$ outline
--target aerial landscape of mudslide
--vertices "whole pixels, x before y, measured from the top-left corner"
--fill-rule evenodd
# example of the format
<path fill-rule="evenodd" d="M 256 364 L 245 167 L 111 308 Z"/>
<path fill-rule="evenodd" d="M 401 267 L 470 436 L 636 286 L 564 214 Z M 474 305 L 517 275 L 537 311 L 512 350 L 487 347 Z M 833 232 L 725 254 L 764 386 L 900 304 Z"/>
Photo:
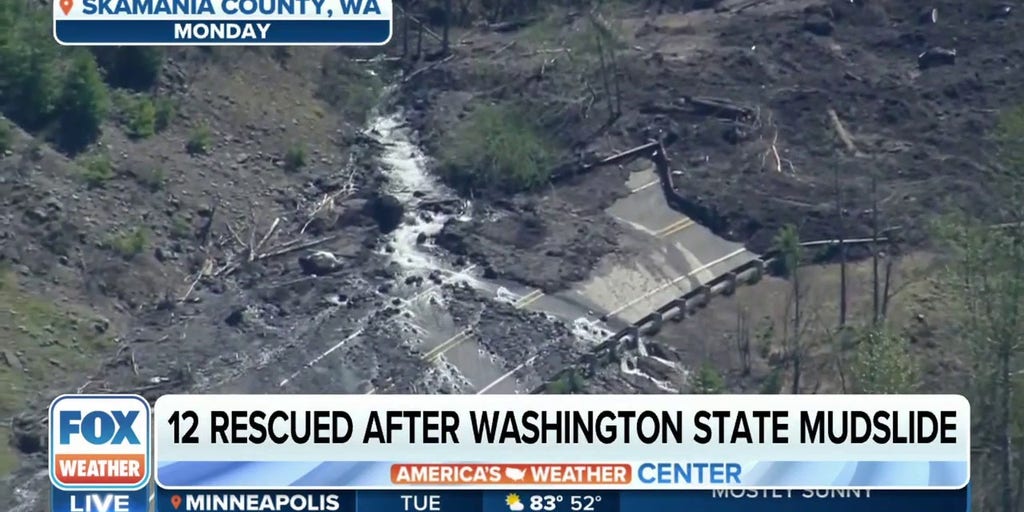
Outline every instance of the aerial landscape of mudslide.
<path fill-rule="evenodd" d="M 0 307 L 0 383 L 13 390 L 0 404 L 10 450 L 0 453 L 5 476 L 1 494 L 16 512 L 45 509 L 46 404 L 60 392 L 131 392 L 153 399 L 167 393 L 678 393 L 704 390 L 711 374 L 717 391 L 802 392 L 838 389 L 832 351 L 820 349 L 811 384 L 781 378 L 791 282 L 765 271 L 779 232 L 791 225 L 799 239 L 823 247 L 807 285 L 826 289 L 810 301 L 822 319 L 807 335 L 827 338 L 833 325 L 835 238 L 869 240 L 879 229 L 895 234 L 885 253 L 910 258 L 930 250 L 927 223 L 950 203 L 984 220 L 993 213 L 991 131 L 1002 108 L 1020 102 L 1019 62 L 1024 50 L 1017 7 L 998 1 L 725 0 L 692 2 L 555 3 L 541 12 L 504 2 L 496 12 L 470 1 L 446 23 L 435 4 L 420 2 L 399 16 L 391 45 L 383 49 L 287 48 L 263 49 L 185 48 L 158 50 L 151 83 L 141 88 L 123 78 L 125 55 L 96 50 L 90 79 L 112 105 L 91 145 L 72 151 L 52 140 L 52 118 L 33 124 L 20 109 L 29 103 L 2 89 Z M 940 388 L 953 358 L 932 336 L 930 303 L 923 299 L 907 312 L 917 350 L 926 350 Z M 763 346 L 751 351 L 750 329 L 756 323 Z M 65 56 L 54 54 L 53 69 L 66 69 Z M 853 263 L 870 252 L 851 248 Z"/>

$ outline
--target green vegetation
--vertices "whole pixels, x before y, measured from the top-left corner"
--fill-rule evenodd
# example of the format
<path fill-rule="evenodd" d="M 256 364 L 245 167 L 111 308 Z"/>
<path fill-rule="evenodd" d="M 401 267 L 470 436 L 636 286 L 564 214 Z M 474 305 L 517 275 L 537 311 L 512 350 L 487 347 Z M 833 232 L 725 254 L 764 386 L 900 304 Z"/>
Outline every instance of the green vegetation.
<path fill-rule="evenodd" d="M 586 388 L 586 381 L 585 377 L 579 369 L 574 369 L 570 371 L 563 373 L 559 378 L 547 384 L 546 391 L 549 394 L 572 394 L 583 393 Z"/>
<path fill-rule="evenodd" d="M 130 259 L 140 254 L 146 249 L 149 239 L 148 232 L 144 229 L 139 227 L 119 232 L 112 236 L 106 244 L 106 247 L 113 251 L 124 259 Z"/>
<path fill-rule="evenodd" d="M 349 58 L 341 54 L 332 56 L 330 61 L 323 67 L 323 71 L 317 87 L 317 96 L 354 124 L 361 124 L 366 122 L 371 111 L 376 105 L 385 85 L 377 74 L 368 72 L 365 66 L 354 62 Z"/>
<path fill-rule="evenodd" d="M 478 105 L 448 133 L 441 150 L 439 170 L 444 178 L 455 187 L 465 191 L 495 189 L 507 192 L 516 192 L 535 188 L 549 182 L 551 169 L 556 165 L 556 149 L 545 134 L 512 104 Z"/>
<path fill-rule="evenodd" d="M 882 329 L 868 331 L 861 337 L 851 362 L 854 391 L 858 393 L 873 394 L 890 394 L 913 393 L 919 381 L 919 376 L 915 362 L 909 350 L 909 344 L 906 339 L 899 335 Z"/>
<path fill-rule="evenodd" d="M 155 47 L 142 47 L 124 46 L 122 47 L 98 47 L 91 49 L 97 60 L 106 73 L 107 79 L 112 86 L 141 91 L 150 89 L 157 83 L 162 71 L 165 57 L 163 48 Z"/>
<path fill-rule="evenodd" d="M 81 151 L 97 140 L 109 110 L 109 85 L 137 90 L 150 90 L 162 74 L 164 50 L 160 48 L 140 47 L 98 47 L 91 50 L 61 48 L 52 42 L 52 21 L 48 10 L 35 7 L 31 2 L 8 1 L 0 4 L 0 110 L 11 120 L 25 129 L 41 136 L 52 137 L 62 150 L 73 154 Z M 146 137 L 167 127 L 173 115 L 173 108 L 164 101 L 149 105 L 141 100 L 131 108 L 126 126 L 129 135 L 136 138 Z"/>
<path fill-rule="evenodd" d="M 151 169 L 138 171 L 138 170 L 132 172 L 135 181 L 145 188 L 153 192 L 155 192 L 163 189 L 166 183 L 166 175 L 162 168 L 153 168 Z"/>
<path fill-rule="evenodd" d="M 180 216 L 176 216 L 172 219 L 172 223 L 170 229 L 170 236 L 177 239 L 185 239 L 191 237 L 194 231 L 192 224 L 186 219 Z"/>
<path fill-rule="evenodd" d="M 212 133 L 207 124 L 202 124 L 193 129 L 186 144 L 186 149 L 189 154 L 193 155 L 206 154 L 210 151 L 212 142 Z"/>
<path fill-rule="evenodd" d="M 12 148 L 13 141 L 13 130 L 10 124 L 5 119 L 0 119 L 0 157 L 2 157 L 5 152 Z"/>
<path fill-rule="evenodd" d="M 152 99 L 143 96 L 133 98 L 129 98 L 122 113 L 126 134 L 130 137 L 136 139 L 142 139 L 147 138 L 155 134 L 157 130 L 156 115 L 156 108 Z"/>
<path fill-rule="evenodd" d="M 113 167 L 109 157 L 104 154 L 87 155 L 81 162 L 81 178 L 92 188 L 102 187 L 109 181 L 115 177 Z"/>
<path fill-rule="evenodd" d="M 60 122 L 58 141 L 63 149 L 72 152 L 80 151 L 97 139 L 100 133 L 102 123 L 107 115 L 109 107 L 108 91 L 92 54 L 81 50 L 73 58 L 57 103 L 57 112 Z"/>
<path fill-rule="evenodd" d="M 176 115 L 176 107 L 174 103 L 170 98 L 158 97 L 153 100 L 155 112 L 155 132 L 161 132 L 168 128 Z"/>
<path fill-rule="evenodd" d="M 306 153 L 305 148 L 301 145 L 293 145 L 286 153 L 284 159 L 284 167 L 287 172 L 296 172 L 306 165 Z"/>
<path fill-rule="evenodd" d="M 64 382 L 62 376 L 87 372 L 99 366 L 102 357 L 110 348 L 109 340 L 101 331 L 105 330 L 105 321 L 59 306 L 52 301 L 38 297 L 22 287 L 14 273 L 8 268 L 0 267 L 0 339 L 4 340 L 0 347 L 0 390 L 0 418 L 8 418 L 23 411 L 31 400 L 36 399 L 39 391 Z M 8 439 L 11 430 L 3 427 L 0 431 L 0 476 L 9 474 L 16 467 L 18 458 Z M 67 383 L 75 387 L 82 382 Z"/>
<path fill-rule="evenodd" d="M 25 2 L 8 1 L 0 4 L 0 107 L 11 120 L 29 130 L 41 129 L 51 122 L 62 79 L 58 64 L 60 55 L 59 48 L 52 41 L 49 12 L 42 9 L 30 9 Z"/>
<path fill-rule="evenodd" d="M 718 371 L 712 366 L 708 364 L 703 364 L 694 376 L 691 386 L 692 392 L 698 394 L 716 394 L 724 392 L 726 387 L 724 379 Z"/>

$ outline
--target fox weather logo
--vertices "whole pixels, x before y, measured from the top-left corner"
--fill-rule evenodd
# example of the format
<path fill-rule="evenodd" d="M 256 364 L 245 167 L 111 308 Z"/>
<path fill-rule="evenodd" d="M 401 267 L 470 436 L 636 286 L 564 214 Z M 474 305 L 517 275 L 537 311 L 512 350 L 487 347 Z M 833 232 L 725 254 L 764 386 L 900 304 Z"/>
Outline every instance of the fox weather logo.
<path fill-rule="evenodd" d="M 107 490 L 132 490 L 144 487 L 149 482 L 150 470 L 151 419 L 149 405 L 142 397 L 134 395 L 63 395 L 52 402 L 49 413 L 50 437 L 50 474 L 53 485 L 62 490 L 102 489 Z"/>

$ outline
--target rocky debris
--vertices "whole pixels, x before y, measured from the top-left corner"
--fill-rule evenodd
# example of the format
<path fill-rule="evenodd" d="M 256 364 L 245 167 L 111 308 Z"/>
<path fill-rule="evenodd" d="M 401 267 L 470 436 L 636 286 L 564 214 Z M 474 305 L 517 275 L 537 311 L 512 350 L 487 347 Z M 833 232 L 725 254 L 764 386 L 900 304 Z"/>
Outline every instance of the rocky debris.
<path fill-rule="evenodd" d="M 45 424 L 28 415 L 20 415 L 12 418 L 11 423 L 12 436 L 11 443 L 15 449 L 24 454 L 36 454 L 42 452 L 45 446 L 44 441 L 44 436 Z"/>
<path fill-rule="evenodd" d="M 307 275 L 315 275 L 320 276 L 329 274 L 340 270 L 343 266 L 343 262 L 336 256 L 332 253 L 325 251 L 315 251 L 313 253 L 300 257 L 298 261 L 303 273 Z"/>
<path fill-rule="evenodd" d="M 992 20 L 1008 18 L 1012 13 L 1014 8 L 1012 4 L 1002 4 L 994 7 L 990 13 L 988 18 L 990 21 Z"/>
<path fill-rule="evenodd" d="M 225 323 L 229 326 L 234 327 L 238 327 L 242 325 L 245 321 L 247 309 L 246 307 L 236 307 L 225 319 Z"/>
<path fill-rule="evenodd" d="M 401 223 L 404 213 L 404 207 L 400 200 L 391 195 L 385 194 L 381 194 L 373 197 L 365 204 L 364 211 L 370 217 L 375 220 L 381 232 L 386 234 L 395 230 Z"/>
<path fill-rule="evenodd" d="M 818 36 L 830 36 L 834 31 L 834 23 L 828 18 L 821 14 L 810 14 L 805 20 L 803 26 L 804 30 Z"/>
<path fill-rule="evenodd" d="M 920 69 L 925 70 L 935 67 L 953 65 L 956 59 L 956 49 L 947 49 L 939 47 L 933 47 L 918 55 L 918 65 Z"/>

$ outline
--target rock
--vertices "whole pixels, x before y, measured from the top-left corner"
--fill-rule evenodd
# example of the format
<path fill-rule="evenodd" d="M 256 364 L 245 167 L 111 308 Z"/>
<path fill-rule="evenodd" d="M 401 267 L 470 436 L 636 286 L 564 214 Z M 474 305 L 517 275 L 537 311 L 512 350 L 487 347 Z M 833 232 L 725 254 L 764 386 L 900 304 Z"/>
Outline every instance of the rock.
<path fill-rule="evenodd" d="M 933 47 L 918 55 L 918 62 L 919 68 L 923 70 L 935 67 L 955 64 L 956 54 L 956 49 L 951 50 L 939 47 Z"/>
<path fill-rule="evenodd" d="M 246 308 L 242 307 L 238 307 L 231 312 L 225 319 L 225 323 L 229 326 L 233 327 L 237 327 L 241 325 L 245 320 L 245 314 Z"/>
<path fill-rule="evenodd" d="M 830 36 L 834 31 L 834 27 L 833 22 L 823 15 L 819 14 L 813 14 L 806 19 L 803 26 L 804 30 L 818 36 Z"/>
<path fill-rule="evenodd" d="M 110 328 L 110 322 L 107 318 L 99 317 L 94 319 L 93 328 L 97 334 L 104 334 Z"/>
<path fill-rule="evenodd" d="M 342 261 L 337 258 L 334 254 L 326 251 L 316 251 L 308 255 L 299 258 L 299 264 L 304 274 L 309 275 L 325 275 L 339 270 L 342 266 Z"/>
<path fill-rule="evenodd" d="M 170 257 L 166 250 L 161 247 L 154 248 L 154 256 L 158 261 L 162 262 L 166 262 Z"/>
<path fill-rule="evenodd" d="M 421 245 L 426 242 L 428 237 L 425 233 L 421 232 L 417 235 L 416 242 L 417 244 Z"/>
<path fill-rule="evenodd" d="M 379 228 L 382 233 L 389 233 L 395 230 L 400 224 L 404 214 L 404 207 L 396 197 L 389 195 L 378 195 L 366 203 L 364 207 L 364 212 L 369 216 L 375 220 Z"/>
<path fill-rule="evenodd" d="M 25 219 L 30 222 L 34 224 L 42 224 L 48 221 L 49 217 L 47 213 L 42 209 L 38 208 L 33 208 L 26 211 L 24 215 Z"/>

